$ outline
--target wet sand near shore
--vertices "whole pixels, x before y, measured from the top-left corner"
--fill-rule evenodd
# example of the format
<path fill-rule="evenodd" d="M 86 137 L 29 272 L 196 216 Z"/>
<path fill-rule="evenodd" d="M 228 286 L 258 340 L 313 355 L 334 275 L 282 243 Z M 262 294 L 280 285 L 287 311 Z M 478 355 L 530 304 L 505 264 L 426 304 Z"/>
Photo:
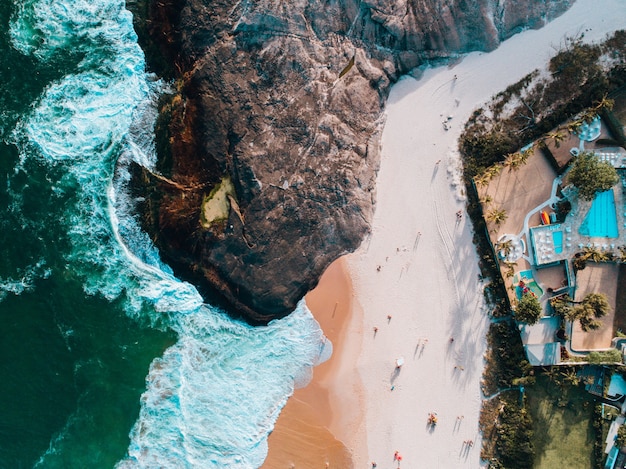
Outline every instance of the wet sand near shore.
<path fill-rule="evenodd" d="M 328 387 L 337 381 L 335 377 L 339 372 L 341 360 L 345 357 L 343 339 L 352 316 L 352 286 L 346 271 L 345 259 L 338 259 L 326 270 L 317 287 L 306 295 L 307 305 L 320 325 L 325 335 L 333 343 L 333 353 L 330 359 L 315 368 L 312 381 L 304 388 L 296 390 L 283 409 L 268 440 L 269 452 L 262 469 L 301 468 L 336 468 L 349 469 L 353 467 L 351 454 L 330 430 L 338 426 L 333 409 L 339 399 L 332 397 L 333 391 Z"/>

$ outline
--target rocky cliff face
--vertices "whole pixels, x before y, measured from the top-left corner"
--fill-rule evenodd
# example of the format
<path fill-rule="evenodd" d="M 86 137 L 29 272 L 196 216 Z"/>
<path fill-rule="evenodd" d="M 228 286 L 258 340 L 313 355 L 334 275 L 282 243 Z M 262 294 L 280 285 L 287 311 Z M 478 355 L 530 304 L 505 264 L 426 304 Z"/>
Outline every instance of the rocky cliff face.
<path fill-rule="evenodd" d="M 427 61 L 454 56 L 470 50 L 488 50 L 523 27 L 537 27 L 568 8 L 569 0 L 247 0 L 237 2 L 221 0 L 160 1 L 151 5 L 152 36 L 176 65 L 178 93 L 162 108 L 163 124 L 159 131 L 168 137 L 157 175 L 138 169 L 134 188 L 147 199 L 142 209 L 148 231 L 179 276 L 194 281 L 205 294 L 217 293 L 233 311 L 258 324 L 288 314 L 334 259 L 357 248 L 369 229 L 375 202 L 375 179 L 379 164 L 379 142 L 385 101 L 391 84 L 402 74 Z"/>

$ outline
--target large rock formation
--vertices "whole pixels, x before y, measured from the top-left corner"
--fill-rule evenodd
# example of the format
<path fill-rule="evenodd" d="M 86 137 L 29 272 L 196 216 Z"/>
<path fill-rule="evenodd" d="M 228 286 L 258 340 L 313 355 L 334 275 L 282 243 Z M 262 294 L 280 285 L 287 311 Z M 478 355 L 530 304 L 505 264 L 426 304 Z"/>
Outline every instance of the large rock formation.
<path fill-rule="evenodd" d="M 288 314 L 334 259 L 357 248 L 368 231 L 375 204 L 375 179 L 379 163 L 379 143 L 385 101 L 391 84 L 402 74 L 427 61 L 451 57 L 470 50 L 488 50 L 523 27 L 537 27 L 568 8 L 569 0 L 248 0 L 240 1 L 212 0 L 158 1 L 151 6 L 152 36 L 176 65 L 177 94 L 161 110 L 166 123 L 159 131 L 167 133 L 168 150 L 162 152 L 158 176 L 145 170 L 136 172 L 135 189 L 147 198 L 143 209 L 146 226 L 164 256 L 181 277 L 194 281 L 204 293 L 217 292 L 235 313 L 260 323 Z"/>

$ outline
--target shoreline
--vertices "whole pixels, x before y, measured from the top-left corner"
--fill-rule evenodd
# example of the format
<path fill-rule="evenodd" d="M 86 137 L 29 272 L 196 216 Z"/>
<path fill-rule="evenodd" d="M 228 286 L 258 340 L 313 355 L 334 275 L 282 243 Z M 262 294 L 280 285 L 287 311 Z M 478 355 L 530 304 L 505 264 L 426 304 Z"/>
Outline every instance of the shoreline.
<path fill-rule="evenodd" d="M 386 106 L 387 120 L 383 131 L 381 165 L 377 181 L 377 203 L 370 236 L 355 253 L 344 256 L 354 295 L 353 305 L 362 305 L 362 312 L 354 309 L 341 344 L 332 355 L 343 355 L 335 363 L 336 371 L 323 379 L 332 414 L 328 428 L 352 452 L 354 467 L 370 467 L 375 460 L 379 467 L 397 467 L 394 452 L 399 451 L 405 466 L 481 468 L 478 421 L 483 397 L 480 387 L 489 322 L 471 224 L 464 215 L 457 219 L 456 212 L 464 209 L 465 197 L 457 145 L 463 126 L 475 108 L 537 68 L 542 68 L 566 38 L 584 35 L 585 41 L 598 41 L 615 29 L 624 29 L 626 13 L 618 0 L 578 0 L 568 11 L 539 30 L 527 30 L 503 42 L 495 51 L 471 53 L 451 66 L 425 69 L 418 80 L 406 76 L 393 86 Z M 440 420 L 433 428 L 426 421 L 430 412 L 436 412 Z M 357 411 L 342 404 L 352 401 L 357 403 Z M 311 308 L 326 334 L 327 330 L 317 312 Z M 312 467 L 304 459 L 294 467 Z M 404 358 L 402 368 L 396 368 L 396 359 Z M 355 361 L 346 353 L 357 350 Z M 270 467 L 290 467 L 281 463 Z M 361 391 L 354 400 L 354 389 Z"/>
<path fill-rule="evenodd" d="M 262 467 L 266 469 L 300 467 L 322 468 L 327 467 L 349 469 L 353 467 L 351 451 L 341 442 L 346 440 L 351 430 L 357 428 L 361 413 L 358 405 L 352 404 L 353 396 L 361 392 L 353 365 L 361 351 L 354 347 L 346 349 L 346 334 L 361 321 L 358 307 L 354 302 L 354 296 L 345 256 L 333 262 L 321 277 L 318 286 L 305 296 L 307 305 L 333 347 L 333 353 L 328 360 L 314 368 L 311 382 L 303 388 L 296 389 L 282 410 L 268 439 L 268 455 Z M 345 386 L 353 389 L 346 397 Z"/>

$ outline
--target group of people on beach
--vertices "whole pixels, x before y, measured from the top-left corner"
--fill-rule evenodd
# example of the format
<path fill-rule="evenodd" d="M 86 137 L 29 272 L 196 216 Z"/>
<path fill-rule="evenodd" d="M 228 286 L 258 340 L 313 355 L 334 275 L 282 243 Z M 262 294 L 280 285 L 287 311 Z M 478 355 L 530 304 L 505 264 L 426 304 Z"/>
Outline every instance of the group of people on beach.
<path fill-rule="evenodd" d="M 401 462 L 403 458 L 401 454 L 400 454 L 398 450 L 397 449 L 394 453 L 393 457 L 393 461 L 398 463 L 398 467 L 400 466 L 400 462 Z M 376 469 L 377 467 L 377 463 L 373 461 L 372 461 L 371 465 L 372 469 Z"/>

